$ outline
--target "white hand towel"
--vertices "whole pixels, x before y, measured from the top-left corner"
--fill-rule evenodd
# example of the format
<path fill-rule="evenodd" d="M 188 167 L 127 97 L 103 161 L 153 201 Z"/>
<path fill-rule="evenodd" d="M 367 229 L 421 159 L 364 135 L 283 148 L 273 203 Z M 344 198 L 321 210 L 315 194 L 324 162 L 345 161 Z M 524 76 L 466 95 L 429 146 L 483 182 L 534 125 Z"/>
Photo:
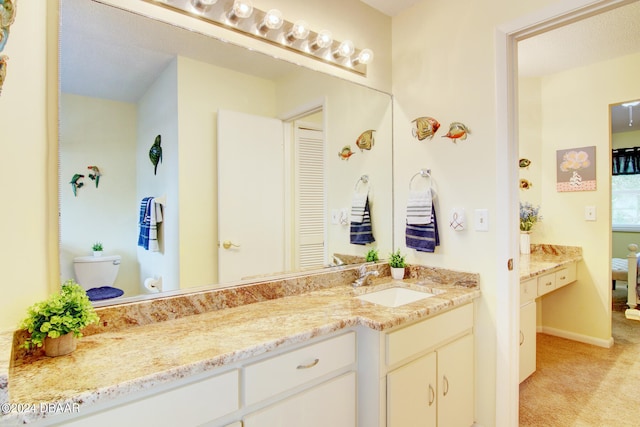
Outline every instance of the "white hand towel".
<path fill-rule="evenodd" d="M 425 190 L 410 190 L 409 192 L 407 204 L 407 215 L 406 222 L 410 225 L 424 225 L 432 223 L 432 198 L 431 189 L 427 189 Z"/>
<path fill-rule="evenodd" d="M 354 223 L 362 223 L 364 219 L 365 207 L 368 195 L 368 191 L 362 193 L 354 192 L 352 200 L 352 205 L 351 212 L 350 221 Z"/>

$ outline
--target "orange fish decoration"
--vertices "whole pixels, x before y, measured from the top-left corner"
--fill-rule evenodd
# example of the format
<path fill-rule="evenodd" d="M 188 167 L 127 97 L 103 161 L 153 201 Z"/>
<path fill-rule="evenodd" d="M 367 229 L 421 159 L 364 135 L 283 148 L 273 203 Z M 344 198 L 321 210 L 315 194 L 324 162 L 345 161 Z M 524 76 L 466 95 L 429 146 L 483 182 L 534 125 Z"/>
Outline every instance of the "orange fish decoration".
<path fill-rule="evenodd" d="M 435 119 L 431 117 L 420 117 L 413 120 L 412 123 L 415 123 L 415 128 L 412 129 L 412 133 L 414 137 L 421 141 L 427 138 L 432 139 L 433 135 L 436 133 L 440 126 L 440 123 Z"/>
<path fill-rule="evenodd" d="M 457 139 L 464 140 L 468 137 L 466 136 L 472 132 L 463 124 L 459 122 L 452 122 L 450 125 L 449 132 L 442 137 L 447 137 L 453 140 L 454 143 Z"/>
<path fill-rule="evenodd" d="M 351 149 L 350 145 L 347 145 L 342 148 L 342 149 L 338 154 L 339 157 L 343 160 L 348 160 L 354 153 Z"/>
<path fill-rule="evenodd" d="M 362 150 L 371 150 L 374 144 L 374 140 L 373 133 L 376 130 L 368 130 L 360 134 L 360 135 L 356 141 L 356 145 Z"/>

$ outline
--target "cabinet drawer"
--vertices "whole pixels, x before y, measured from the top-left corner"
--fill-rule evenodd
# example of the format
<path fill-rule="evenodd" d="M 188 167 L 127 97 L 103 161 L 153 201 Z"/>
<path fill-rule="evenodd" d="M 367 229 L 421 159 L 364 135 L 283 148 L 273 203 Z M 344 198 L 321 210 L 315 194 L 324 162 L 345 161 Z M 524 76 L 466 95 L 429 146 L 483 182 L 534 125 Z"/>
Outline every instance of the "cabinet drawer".
<path fill-rule="evenodd" d="M 539 297 L 549 292 L 553 291 L 556 287 L 556 277 L 554 273 L 551 273 L 538 277 L 537 282 L 537 293 Z"/>
<path fill-rule="evenodd" d="M 572 263 L 561 269 L 555 273 L 556 288 L 563 286 L 572 282 L 576 280 L 576 264 Z"/>
<path fill-rule="evenodd" d="M 390 333 L 386 334 L 386 364 L 390 366 L 414 355 L 432 348 L 438 344 L 473 327 L 473 304 L 468 304 L 459 308 L 446 312 L 435 317 Z"/>
<path fill-rule="evenodd" d="M 533 300 L 537 297 L 537 281 L 534 277 L 533 279 L 529 279 L 520 283 L 520 306 L 522 306 Z"/>
<path fill-rule="evenodd" d="M 235 370 L 210 378 L 206 379 L 138 400 L 134 401 L 66 423 L 63 425 L 81 427 L 87 426 L 98 427 L 110 427 L 116 425 L 151 425 L 155 426 L 200 425 L 229 414 L 239 409 L 239 372 Z"/>
<path fill-rule="evenodd" d="M 354 331 L 346 334 L 298 349 L 248 366 L 244 368 L 245 394 L 245 403 L 250 405 L 318 378 L 326 374 L 354 363 L 356 359 L 355 336 Z"/>

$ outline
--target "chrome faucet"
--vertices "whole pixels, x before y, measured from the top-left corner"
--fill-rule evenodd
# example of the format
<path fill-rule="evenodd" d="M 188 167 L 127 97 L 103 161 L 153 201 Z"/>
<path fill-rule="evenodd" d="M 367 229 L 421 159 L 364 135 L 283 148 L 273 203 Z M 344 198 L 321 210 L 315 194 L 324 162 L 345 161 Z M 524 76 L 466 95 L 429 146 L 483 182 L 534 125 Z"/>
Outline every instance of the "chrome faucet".
<path fill-rule="evenodd" d="M 358 277 L 352 284 L 354 288 L 368 285 L 370 276 L 379 276 L 379 272 L 376 270 L 368 271 L 365 263 L 358 270 Z"/>

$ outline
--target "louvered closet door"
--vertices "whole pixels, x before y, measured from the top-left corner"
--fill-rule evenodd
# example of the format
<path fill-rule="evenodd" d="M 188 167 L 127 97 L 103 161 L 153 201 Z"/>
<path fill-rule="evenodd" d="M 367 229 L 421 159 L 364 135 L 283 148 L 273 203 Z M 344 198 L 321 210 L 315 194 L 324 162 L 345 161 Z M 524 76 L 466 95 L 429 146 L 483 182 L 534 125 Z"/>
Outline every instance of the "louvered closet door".
<path fill-rule="evenodd" d="M 324 150 L 324 138 L 322 129 L 314 124 L 295 122 L 295 170 L 296 230 L 295 235 L 296 259 L 297 267 L 301 269 L 321 266 L 325 264 L 325 213 Z"/>

